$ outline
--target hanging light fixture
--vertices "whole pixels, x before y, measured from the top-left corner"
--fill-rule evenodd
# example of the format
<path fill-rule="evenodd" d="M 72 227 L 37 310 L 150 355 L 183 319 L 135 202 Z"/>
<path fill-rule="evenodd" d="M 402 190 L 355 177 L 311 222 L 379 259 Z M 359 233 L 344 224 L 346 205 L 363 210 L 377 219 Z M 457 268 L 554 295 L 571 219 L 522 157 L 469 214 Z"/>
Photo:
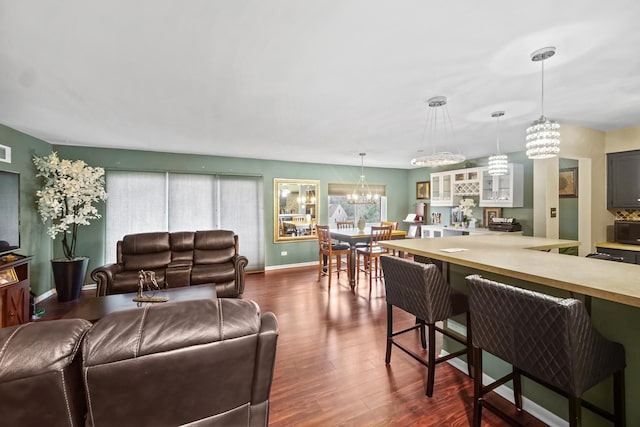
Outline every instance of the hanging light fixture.
<path fill-rule="evenodd" d="M 507 155 L 500 154 L 500 136 L 499 138 L 500 130 L 499 125 L 500 121 L 500 117 L 504 115 L 505 111 L 496 111 L 491 114 L 491 118 L 492 117 L 496 118 L 496 132 L 497 136 L 496 141 L 496 154 L 489 157 L 488 160 L 488 171 L 489 175 L 496 176 L 500 176 L 508 174 L 508 159 Z"/>
<path fill-rule="evenodd" d="M 359 182 L 356 184 L 352 193 L 347 195 L 347 202 L 350 204 L 374 204 L 378 202 L 380 195 L 372 193 L 366 180 L 364 173 L 364 156 L 366 156 L 366 153 L 358 153 L 361 157 L 361 173 Z"/>
<path fill-rule="evenodd" d="M 415 166 L 434 167 L 449 165 L 460 163 L 465 160 L 465 156 L 459 153 L 457 154 L 445 151 L 441 152 L 436 152 L 437 138 L 438 110 L 442 111 L 441 117 L 443 132 L 443 142 L 446 143 L 450 136 L 453 143 L 453 128 L 450 116 L 446 105 L 448 99 L 444 96 L 437 96 L 426 100 L 429 107 L 427 115 L 427 119 L 423 133 L 423 143 L 428 126 L 430 129 L 430 138 L 433 144 L 433 154 L 418 157 L 411 160 L 411 164 Z"/>
<path fill-rule="evenodd" d="M 530 125 L 526 131 L 526 154 L 529 159 L 542 159 L 554 157 L 560 152 L 560 133 L 559 131 L 560 125 L 544 116 L 544 61 L 555 54 L 555 47 L 546 47 L 535 51 L 530 55 L 533 62 L 541 61 L 542 75 L 541 83 L 542 88 L 541 107 L 541 117 Z"/>

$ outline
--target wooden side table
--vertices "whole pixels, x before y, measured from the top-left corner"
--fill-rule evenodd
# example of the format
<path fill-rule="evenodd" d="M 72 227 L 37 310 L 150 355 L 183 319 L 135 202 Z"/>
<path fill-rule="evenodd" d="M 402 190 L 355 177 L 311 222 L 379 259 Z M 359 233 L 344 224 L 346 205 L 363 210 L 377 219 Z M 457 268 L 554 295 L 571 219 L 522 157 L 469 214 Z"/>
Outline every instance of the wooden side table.
<path fill-rule="evenodd" d="M 0 257 L 0 328 L 29 322 L 29 307 L 30 293 L 29 270 L 29 263 L 32 257 L 28 256 L 14 254 L 11 254 Z"/>

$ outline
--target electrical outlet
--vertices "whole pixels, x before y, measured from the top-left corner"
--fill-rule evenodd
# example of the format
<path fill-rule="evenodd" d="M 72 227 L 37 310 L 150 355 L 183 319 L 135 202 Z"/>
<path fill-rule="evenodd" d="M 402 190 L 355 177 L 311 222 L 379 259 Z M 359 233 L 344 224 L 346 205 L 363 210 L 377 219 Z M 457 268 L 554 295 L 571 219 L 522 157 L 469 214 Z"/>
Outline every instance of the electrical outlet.
<path fill-rule="evenodd" d="M 281 256 L 286 256 L 288 255 L 287 251 L 281 251 Z"/>

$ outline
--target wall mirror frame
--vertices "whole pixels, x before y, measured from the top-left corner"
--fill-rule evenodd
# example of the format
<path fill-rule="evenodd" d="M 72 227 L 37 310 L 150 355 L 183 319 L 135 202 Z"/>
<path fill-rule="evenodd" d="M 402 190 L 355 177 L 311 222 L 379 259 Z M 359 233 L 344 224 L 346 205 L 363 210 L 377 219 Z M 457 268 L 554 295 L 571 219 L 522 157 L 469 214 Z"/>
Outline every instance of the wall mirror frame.
<path fill-rule="evenodd" d="M 320 199 L 319 194 L 320 180 L 309 180 L 274 178 L 274 242 L 286 242 L 312 240 L 317 238 L 316 229 L 318 217 Z"/>

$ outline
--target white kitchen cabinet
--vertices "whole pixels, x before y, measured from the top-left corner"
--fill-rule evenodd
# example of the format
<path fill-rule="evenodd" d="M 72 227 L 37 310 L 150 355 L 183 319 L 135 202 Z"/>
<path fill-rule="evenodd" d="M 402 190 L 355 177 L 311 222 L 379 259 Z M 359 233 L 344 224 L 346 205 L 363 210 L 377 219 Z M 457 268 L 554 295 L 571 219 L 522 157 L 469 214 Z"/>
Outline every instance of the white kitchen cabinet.
<path fill-rule="evenodd" d="M 452 171 L 453 187 L 453 195 L 463 197 L 479 196 L 480 192 L 480 178 L 481 168 L 468 168 L 466 169 Z"/>
<path fill-rule="evenodd" d="M 452 171 L 433 173 L 430 175 L 431 183 L 431 206 L 453 206 L 453 191 Z"/>
<path fill-rule="evenodd" d="M 494 176 L 488 174 L 488 168 L 482 168 L 480 172 L 480 192 L 479 207 L 523 207 L 524 177 L 522 164 L 510 164 L 508 166 L 508 175 Z"/>

